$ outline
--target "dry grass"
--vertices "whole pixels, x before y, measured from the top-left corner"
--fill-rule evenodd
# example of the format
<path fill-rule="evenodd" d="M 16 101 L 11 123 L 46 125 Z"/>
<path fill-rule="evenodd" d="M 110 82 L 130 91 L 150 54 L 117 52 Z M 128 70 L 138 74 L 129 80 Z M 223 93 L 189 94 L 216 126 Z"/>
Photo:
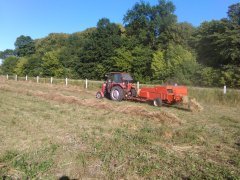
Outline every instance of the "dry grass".
<path fill-rule="evenodd" d="M 237 179 L 240 175 L 240 158 L 239 154 L 240 140 L 240 123 L 238 107 L 211 103 L 203 103 L 204 110 L 199 112 L 190 112 L 172 108 L 164 107 L 160 109 L 145 104 L 129 102 L 116 103 L 106 99 L 100 100 L 95 99 L 95 91 L 89 91 L 76 86 L 66 87 L 62 85 L 53 85 L 24 82 L 6 81 L 0 78 L 0 175 L 4 178 L 22 179 L 27 178 L 46 179 L 55 179 L 65 175 L 70 178 L 127 179 L 156 178 L 167 179 L 171 178 L 196 179 L 210 178 L 225 179 Z"/>
<path fill-rule="evenodd" d="M 168 123 L 175 124 L 173 123 L 181 124 L 181 120 L 174 115 L 170 113 L 163 111 L 150 111 L 143 107 L 135 104 L 136 105 L 127 105 L 123 107 L 121 104 L 114 104 L 112 103 L 110 107 L 109 105 L 110 101 L 105 101 L 96 99 L 92 97 L 94 97 L 94 93 L 87 92 L 87 93 L 88 94 L 92 95 L 90 99 L 81 98 L 74 96 L 67 96 L 62 94 L 58 92 L 56 94 L 56 88 L 55 88 L 51 86 L 47 88 L 51 91 L 45 92 L 38 90 L 37 91 L 29 90 L 25 87 L 20 87 L 16 88 L 4 85 L 3 84 L 0 88 L 1 89 L 7 91 L 16 92 L 22 94 L 40 97 L 47 100 L 51 100 L 56 101 L 62 103 L 73 104 L 77 104 L 81 106 L 83 106 L 101 109 L 105 109 L 109 111 L 116 112 L 118 112 L 131 115 L 144 117 L 158 121 L 162 123 Z M 83 92 L 78 90 L 74 88 L 68 88 L 67 91 L 69 90 L 72 93 L 77 91 L 79 94 Z M 66 88 L 62 88 L 62 90 L 66 91 Z M 85 91 L 84 94 L 86 94 L 86 93 Z"/>

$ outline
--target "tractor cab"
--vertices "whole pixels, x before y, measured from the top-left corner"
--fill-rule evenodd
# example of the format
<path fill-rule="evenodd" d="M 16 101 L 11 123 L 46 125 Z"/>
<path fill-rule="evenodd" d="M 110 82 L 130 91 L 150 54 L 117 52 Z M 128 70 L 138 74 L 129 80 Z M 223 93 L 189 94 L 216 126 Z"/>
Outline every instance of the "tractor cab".
<path fill-rule="evenodd" d="M 114 72 L 112 72 L 104 76 L 108 77 L 107 78 L 107 84 L 108 82 L 113 83 L 111 82 L 118 83 L 124 83 L 124 82 L 128 83 L 132 83 L 133 81 L 133 79 L 130 74 L 126 73 Z"/>

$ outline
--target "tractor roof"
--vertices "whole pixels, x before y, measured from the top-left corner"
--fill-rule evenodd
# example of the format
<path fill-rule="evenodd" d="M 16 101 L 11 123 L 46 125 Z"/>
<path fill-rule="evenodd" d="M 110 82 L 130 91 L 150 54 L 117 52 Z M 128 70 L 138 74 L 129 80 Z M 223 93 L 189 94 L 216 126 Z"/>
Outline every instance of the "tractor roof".
<path fill-rule="evenodd" d="M 128 74 L 130 73 L 124 72 L 111 72 L 108 74 Z"/>

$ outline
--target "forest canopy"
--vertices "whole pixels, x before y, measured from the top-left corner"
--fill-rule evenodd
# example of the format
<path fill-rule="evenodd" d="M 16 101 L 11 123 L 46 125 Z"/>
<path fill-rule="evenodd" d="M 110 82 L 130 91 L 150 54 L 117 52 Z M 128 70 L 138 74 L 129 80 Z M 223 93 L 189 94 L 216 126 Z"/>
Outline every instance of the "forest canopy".
<path fill-rule="evenodd" d="M 107 72 L 112 71 L 123 71 L 131 73 L 136 80 L 145 83 L 150 83 L 174 82 L 181 84 L 204 86 L 219 86 L 226 85 L 232 87 L 240 87 L 240 3 L 232 4 L 228 9 L 227 15 L 220 20 L 214 20 L 207 22 L 202 22 L 199 27 L 195 27 L 187 22 L 178 22 L 175 12 L 176 7 L 171 1 L 163 0 L 159 0 L 156 5 L 151 5 L 147 2 L 142 1 L 136 4 L 130 9 L 126 13 L 123 18 L 123 24 L 114 23 L 107 18 L 101 18 L 95 27 L 89 28 L 81 32 L 71 34 L 59 33 L 51 33 L 46 37 L 39 39 L 33 39 L 29 36 L 20 35 L 15 42 L 15 49 L 10 49 L 0 52 L 0 59 L 3 59 L 0 72 L 3 74 L 16 74 L 20 76 L 27 76 L 61 77 L 102 80 Z"/>

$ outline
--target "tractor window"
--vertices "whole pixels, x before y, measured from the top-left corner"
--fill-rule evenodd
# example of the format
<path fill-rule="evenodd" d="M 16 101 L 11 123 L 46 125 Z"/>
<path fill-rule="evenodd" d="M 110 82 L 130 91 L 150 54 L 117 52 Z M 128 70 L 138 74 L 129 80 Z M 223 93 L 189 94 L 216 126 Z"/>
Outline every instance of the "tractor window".
<path fill-rule="evenodd" d="M 129 74 L 125 73 L 127 74 L 122 74 L 123 81 L 124 80 L 129 81 L 133 81 L 133 78 L 129 75 L 131 74 Z"/>
<path fill-rule="evenodd" d="M 113 79 L 114 82 L 117 83 L 121 83 L 122 82 L 121 78 L 121 74 L 114 74 Z"/>

